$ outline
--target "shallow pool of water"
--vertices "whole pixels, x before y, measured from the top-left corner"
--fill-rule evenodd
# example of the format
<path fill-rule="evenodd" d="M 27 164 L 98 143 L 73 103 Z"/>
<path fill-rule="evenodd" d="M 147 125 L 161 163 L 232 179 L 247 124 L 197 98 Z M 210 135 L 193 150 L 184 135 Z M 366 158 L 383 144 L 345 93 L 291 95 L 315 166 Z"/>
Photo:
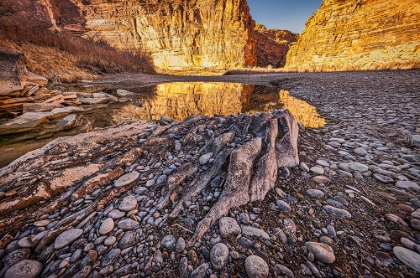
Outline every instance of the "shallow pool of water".
<path fill-rule="evenodd" d="M 3 154 L 0 160 L 0 167 L 4 166 L 23 154 L 27 152 L 43 146 L 57 137 L 77 134 L 81 132 L 113 125 L 128 120 L 138 119 L 145 120 L 159 120 L 161 115 L 178 120 L 182 120 L 193 114 L 203 114 L 208 116 L 237 114 L 238 113 L 254 113 L 260 111 L 270 111 L 274 109 L 289 109 L 298 121 L 303 123 L 305 127 L 315 128 L 322 127 L 326 121 L 320 117 L 314 107 L 303 101 L 289 95 L 289 92 L 270 86 L 236 83 L 212 82 L 176 82 L 161 84 L 149 87 L 128 88 L 126 89 L 134 93 L 125 103 L 118 103 L 91 109 L 80 113 L 88 123 L 87 128 L 76 130 L 69 130 L 57 132 L 48 132 L 39 136 L 35 134 L 23 134 L 4 136 L 0 136 L 0 150 Z M 104 90 L 109 93 L 117 96 L 117 90 Z"/>

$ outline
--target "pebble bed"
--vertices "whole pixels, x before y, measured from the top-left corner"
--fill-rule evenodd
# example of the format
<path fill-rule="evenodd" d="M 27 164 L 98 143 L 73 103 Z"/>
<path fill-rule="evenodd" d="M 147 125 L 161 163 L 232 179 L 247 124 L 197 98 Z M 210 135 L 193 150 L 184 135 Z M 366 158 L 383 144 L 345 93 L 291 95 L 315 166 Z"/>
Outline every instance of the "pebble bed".
<path fill-rule="evenodd" d="M 392 71 L 306 74 L 301 77 L 279 79 L 272 84 L 290 90 L 291 94 L 316 106 L 327 123 L 324 128 L 300 130 L 299 139 L 299 166 L 279 171 L 275 187 L 267 195 L 264 201 L 233 208 L 204 234 L 191 248 L 186 244 L 196 228 L 196 224 L 203 218 L 222 193 L 225 176 L 217 176 L 206 189 L 183 205 L 184 211 L 175 219 L 166 218 L 172 208 L 156 209 L 163 196 L 160 191 L 171 175 L 187 161 L 195 160 L 199 165 L 199 172 L 206 172 L 215 160 L 212 156 L 194 149 L 183 153 L 180 142 L 176 141 L 174 149 L 165 153 L 160 161 L 143 159 L 138 162 L 125 162 L 124 174 L 104 188 L 97 189 L 22 225 L 18 231 L 1 235 L 0 253 L 1 265 L 0 277 L 258 277 L 418 277 L 420 268 L 420 93 L 419 71 Z M 106 192 L 128 187 L 127 191 L 109 201 L 96 207 L 95 211 L 64 229 L 57 228 L 73 215 L 87 208 Z M 219 127 L 205 125 L 196 130 L 197 142 L 212 135 Z M 144 143 L 150 133 L 131 137 L 123 144 Z M 247 135 L 230 144 L 241 144 L 252 138 Z M 10 190 L 1 195 L 2 201 L 14 196 Z"/>

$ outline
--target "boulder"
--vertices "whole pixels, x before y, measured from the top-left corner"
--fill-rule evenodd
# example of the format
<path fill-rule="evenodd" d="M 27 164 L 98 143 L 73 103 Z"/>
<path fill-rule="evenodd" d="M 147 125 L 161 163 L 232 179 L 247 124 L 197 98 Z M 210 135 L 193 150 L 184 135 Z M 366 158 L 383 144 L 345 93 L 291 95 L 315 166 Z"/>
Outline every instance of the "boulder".
<path fill-rule="evenodd" d="M 27 78 L 27 71 L 25 65 L 25 59 L 23 53 L 11 52 L 0 52 L 0 96 L 8 95 L 11 92 L 23 89 Z"/>

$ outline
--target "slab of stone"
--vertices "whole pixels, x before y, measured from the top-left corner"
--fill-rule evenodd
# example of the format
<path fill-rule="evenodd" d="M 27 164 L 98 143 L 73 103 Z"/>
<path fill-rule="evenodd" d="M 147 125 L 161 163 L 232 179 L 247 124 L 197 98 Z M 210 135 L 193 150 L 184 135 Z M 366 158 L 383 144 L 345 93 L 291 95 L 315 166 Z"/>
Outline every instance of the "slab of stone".
<path fill-rule="evenodd" d="M 353 171 L 365 172 L 369 170 L 369 167 L 368 166 L 361 163 L 356 162 L 353 162 L 349 163 L 349 169 Z"/>
<path fill-rule="evenodd" d="M 11 92 L 19 90 L 22 90 L 26 82 L 27 76 L 27 71 L 25 65 L 25 58 L 23 53 L 8 51 L 0 51 L 0 96 L 7 95 Z"/>
<path fill-rule="evenodd" d="M 54 243 L 54 247 L 57 251 L 58 250 L 65 247 L 69 245 L 79 238 L 83 233 L 83 230 L 81 229 L 70 229 L 66 231 L 65 231 L 59 235 L 56 239 Z"/>
<path fill-rule="evenodd" d="M 7 134 L 19 133 L 28 131 L 38 126 L 47 120 L 48 117 L 53 114 L 50 112 L 27 112 L 1 125 L 0 126 L 0 133 L 4 135 Z"/>
<path fill-rule="evenodd" d="M 310 252 L 314 255 L 315 259 L 325 263 L 332 263 L 335 261 L 335 257 L 333 249 L 328 245 L 323 243 L 313 242 L 306 242 L 305 245 L 309 252 Z"/>
<path fill-rule="evenodd" d="M 420 191 L 420 187 L 419 184 L 416 183 L 411 181 L 397 181 L 395 185 L 400 188 L 407 189 L 412 189 L 418 191 Z"/>
<path fill-rule="evenodd" d="M 76 112 L 81 112 L 85 111 L 85 109 L 81 107 L 70 106 L 66 106 L 68 107 L 56 108 L 51 111 L 51 116 L 50 114 L 49 118 L 56 118 Z"/>
<path fill-rule="evenodd" d="M 242 234 L 246 235 L 247 236 L 254 236 L 261 237 L 265 239 L 270 239 L 270 237 L 266 232 L 261 229 L 256 228 L 251 226 L 243 226 L 242 229 Z"/>
<path fill-rule="evenodd" d="M 324 168 L 320 166 L 313 166 L 315 167 L 311 167 L 310 170 L 312 172 L 318 175 L 323 175 L 324 173 Z"/>
<path fill-rule="evenodd" d="M 32 72 L 28 71 L 27 74 L 27 78 L 26 82 L 28 82 L 36 84 L 42 86 L 44 86 L 48 84 L 48 79 L 40 75 L 38 75 Z"/>
<path fill-rule="evenodd" d="M 23 103 L 23 113 L 32 112 L 44 112 L 53 110 L 53 109 L 62 107 L 62 105 L 58 103 Z"/>
<path fill-rule="evenodd" d="M 410 250 L 402 247 L 397 246 L 393 248 L 393 252 L 396 257 L 405 265 L 420 273 L 420 254 Z"/>
<path fill-rule="evenodd" d="M 315 163 L 318 165 L 322 166 L 323 167 L 328 167 L 330 166 L 328 162 L 327 161 L 322 159 L 318 159 Z"/>
<path fill-rule="evenodd" d="M 219 220 L 219 229 L 220 235 L 224 238 L 226 238 L 232 235 L 237 235 L 241 233 L 241 229 L 239 225 L 235 219 L 230 217 L 224 217 Z"/>
<path fill-rule="evenodd" d="M 82 104 L 92 105 L 105 104 L 109 102 L 109 99 L 105 97 L 101 98 L 81 98 L 80 100 Z"/>
<path fill-rule="evenodd" d="M 246 258 L 245 263 L 245 269 L 248 276 L 248 277 L 259 278 L 264 278 L 268 277 L 269 273 L 269 268 L 266 262 L 260 257 L 255 255 L 251 255 Z"/>
<path fill-rule="evenodd" d="M 115 181 L 114 186 L 117 187 L 122 187 L 126 185 L 130 184 L 134 182 L 138 179 L 139 175 L 139 172 L 135 171 L 132 172 L 127 174 L 126 174 L 120 177 L 119 179 Z"/>
<path fill-rule="evenodd" d="M 125 97 L 136 96 L 137 94 L 133 92 L 127 90 L 119 89 L 117 91 L 117 95 L 120 97 Z"/>
<path fill-rule="evenodd" d="M 35 278 L 39 276 L 37 275 L 40 275 L 43 268 L 43 264 L 40 262 L 33 260 L 23 260 L 19 262 L 10 267 L 6 272 L 4 278 Z"/>

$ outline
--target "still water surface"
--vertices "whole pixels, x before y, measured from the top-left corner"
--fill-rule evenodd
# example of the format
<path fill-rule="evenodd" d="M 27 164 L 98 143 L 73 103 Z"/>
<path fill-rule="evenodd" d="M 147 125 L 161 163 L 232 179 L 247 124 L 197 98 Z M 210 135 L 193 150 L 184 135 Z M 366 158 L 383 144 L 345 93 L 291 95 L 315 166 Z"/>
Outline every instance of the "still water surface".
<path fill-rule="evenodd" d="M 289 95 L 288 91 L 269 86 L 235 83 L 211 82 L 177 82 L 156 85 L 151 87 L 128 88 L 127 90 L 135 93 L 127 102 L 123 103 L 112 104 L 105 107 L 91 109 L 81 113 L 89 123 L 90 129 L 110 126 L 128 120 L 138 119 L 145 120 L 159 120 L 161 115 L 178 120 L 182 120 L 191 115 L 202 113 L 208 116 L 244 113 L 254 113 L 260 111 L 270 111 L 274 109 L 289 109 L 296 119 L 307 127 L 316 128 L 324 126 L 325 120 L 319 116 L 315 107 L 303 101 Z M 0 151 L 2 155 L 0 162 L 1 168 L 25 153 L 41 147 L 56 138 L 62 136 L 73 135 L 81 132 L 77 129 L 53 133 L 47 138 L 24 140 L 26 135 L 22 134 L 15 136 L 0 136 Z M 108 93 L 116 95 L 116 90 L 102 89 Z"/>

